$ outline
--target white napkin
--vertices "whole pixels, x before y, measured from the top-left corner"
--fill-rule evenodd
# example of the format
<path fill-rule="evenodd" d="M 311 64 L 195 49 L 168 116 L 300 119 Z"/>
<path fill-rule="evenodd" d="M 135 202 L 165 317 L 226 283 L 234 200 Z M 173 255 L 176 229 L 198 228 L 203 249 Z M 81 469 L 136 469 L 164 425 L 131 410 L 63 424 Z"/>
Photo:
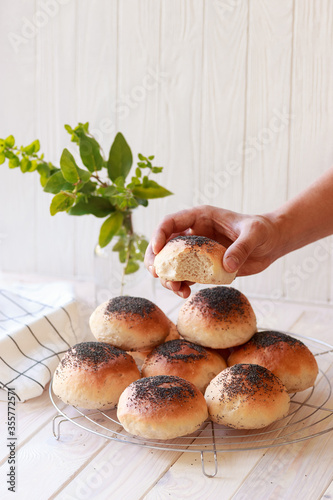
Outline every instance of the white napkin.
<path fill-rule="evenodd" d="M 29 285 L 20 283 L 9 287 L 0 285 L 0 400 L 7 400 L 7 392 L 9 388 L 16 394 L 18 402 L 22 402 L 40 395 L 49 381 L 63 354 L 68 348 L 80 341 L 79 334 L 80 330 L 77 307 L 72 288 L 69 284 L 61 282 L 54 283 Z"/>

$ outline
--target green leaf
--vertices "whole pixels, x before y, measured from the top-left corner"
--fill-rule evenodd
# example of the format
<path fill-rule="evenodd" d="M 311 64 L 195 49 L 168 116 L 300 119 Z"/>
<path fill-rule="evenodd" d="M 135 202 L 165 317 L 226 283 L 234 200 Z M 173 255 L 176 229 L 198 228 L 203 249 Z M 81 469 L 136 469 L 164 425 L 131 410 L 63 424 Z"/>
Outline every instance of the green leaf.
<path fill-rule="evenodd" d="M 98 196 L 89 196 L 87 200 L 81 199 L 74 204 L 69 211 L 69 214 L 72 215 L 79 216 L 87 214 L 91 214 L 97 217 L 105 217 L 111 213 L 115 210 L 108 199 L 103 198 Z"/>
<path fill-rule="evenodd" d="M 127 185 L 127 188 L 131 188 L 135 186 L 141 185 L 140 179 L 139 179 L 136 177 L 132 177 L 131 182 L 131 184 Z"/>
<path fill-rule="evenodd" d="M 138 166 L 135 171 L 136 176 L 139 178 L 141 177 L 142 173 L 140 168 Z"/>
<path fill-rule="evenodd" d="M 2 139 L 0 139 L 0 152 L 3 152 L 5 148 L 5 141 Z"/>
<path fill-rule="evenodd" d="M 40 149 L 40 142 L 37 138 L 37 140 L 33 141 L 33 143 L 32 143 L 34 146 L 34 153 L 37 153 Z"/>
<path fill-rule="evenodd" d="M 151 169 L 153 173 L 159 173 L 163 171 L 163 167 L 152 167 L 152 169 Z"/>
<path fill-rule="evenodd" d="M 131 150 L 124 137 L 121 133 L 118 133 L 115 138 L 110 150 L 107 166 L 110 179 L 114 181 L 121 175 L 125 180 L 131 168 L 133 160 Z"/>
<path fill-rule="evenodd" d="M 144 176 L 142 180 L 142 187 L 146 188 L 149 187 L 149 180 L 148 176 Z"/>
<path fill-rule="evenodd" d="M 24 173 L 29 171 L 31 167 L 31 162 L 27 157 L 23 157 L 21 161 L 20 167 L 22 172 Z"/>
<path fill-rule="evenodd" d="M 27 155 L 31 155 L 34 153 L 38 152 L 40 149 L 40 144 L 39 140 L 35 140 L 29 145 L 23 148 L 23 150 Z"/>
<path fill-rule="evenodd" d="M 119 260 L 121 263 L 125 263 L 127 258 L 127 251 L 124 249 L 119 251 Z"/>
<path fill-rule="evenodd" d="M 149 156 L 148 155 L 148 160 L 152 160 L 156 157 L 153 155 Z"/>
<path fill-rule="evenodd" d="M 110 186 L 105 188 L 103 187 L 99 188 L 99 190 L 98 190 L 102 195 L 106 197 L 110 197 L 114 195 L 114 194 L 118 192 L 116 187 L 114 186 Z"/>
<path fill-rule="evenodd" d="M 121 228 L 123 220 L 123 214 L 119 212 L 115 212 L 108 217 L 102 225 L 100 232 L 99 239 L 99 243 L 100 247 L 104 247 L 109 244 L 113 237 L 117 232 Z"/>
<path fill-rule="evenodd" d="M 118 189 L 119 188 L 124 188 L 125 182 L 125 180 L 123 176 L 120 176 L 116 178 L 114 182 Z"/>
<path fill-rule="evenodd" d="M 99 145 L 95 139 L 82 134 L 80 137 L 79 146 L 80 150 L 80 154 L 83 164 L 87 167 L 90 172 L 93 172 L 97 170 L 101 170 L 104 162 L 102 155 L 101 157 L 100 149 Z"/>
<path fill-rule="evenodd" d="M 71 126 L 67 124 L 65 124 L 64 127 L 67 132 L 71 134 L 73 134 L 73 130 Z"/>
<path fill-rule="evenodd" d="M 13 135 L 8 136 L 5 140 L 5 145 L 10 148 L 12 148 L 15 144 L 15 139 Z"/>
<path fill-rule="evenodd" d="M 137 271 L 140 267 L 140 266 L 137 262 L 133 260 L 129 260 L 129 261 L 126 267 L 125 268 L 125 273 L 126 275 L 131 274 Z"/>
<path fill-rule="evenodd" d="M 116 251 L 118 252 L 122 250 L 124 250 L 125 246 L 125 243 L 123 239 L 119 239 L 116 244 L 112 247 L 112 251 Z"/>
<path fill-rule="evenodd" d="M 20 165 L 20 161 L 19 158 L 14 155 L 14 157 L 9 160 L 8 164 L 9 168 L 15 168 L 19 166 Z"/>
<path fill-rule="evenodd" d="M 140 153 L 139 152 L 138 157 L 141 161 L 147 160 L 147 158 L 145 157 Z"/>
<path fill-rule="evenodd" d="M 80 193 L 89 194 L 90 194 L 96 191 L 97 185 L 98 184 L 89 180 L 86 183 L 79 185 L 78 190 Z"/>
<path fill-rule="evenodd" d="M 148 200 L 136 197 L 135 198 L 138 204 L 142 206 L 147 207 L 149 203 Z"/>
<path fill-rule="evenodd" d="M 52 216 L 59 212 L 63 211 L 67 211 L 74 203 L 74 198 L 68 194 L 67 194 L 63 192 L 60 193 L 55 195 L 52 200 L 50 207 L 50 212 Z"/>
<path fill-rule="evenodd" d="M 79 175 L 77 170 L 78 168 L 74 159 L 74 158 L 70 152 L 65 148 L 62 153 L 60 161 L 61 170 L 63 174 L 63 177 L 69 182 L 73 184 L 78 182 L 79 180 Z"/>
<path fill-rule="evenodd" d="M 5 153 L 0 153 L 0 165 L 4 163 L 6 159 L 6 158 L 4 154 Z"/>
<path fill-rule="evenodd" d="M 4 153 L 6 158 L 10 160 L 13 159 L 17 158 L 15 154 L 11 151 L 5 150 Z M 18 166 L 17 164 L 16 166 Z"/>
<path fill-rule="evenodd" d="M 85 182 L 89 181 L 90 177 L 91 177 L 91 173 L 78 167 L 77 166 L 77 170 L 80 180 L 85 183 Z"/>
<path fill-rule="evenodd" d="M 74 186 L 72 183 L 67 182 L 63 175 L 61 171 L 58 171 L 58 172 L 50 176 L 44 186 L 44 191 L 49 193 L 56 194 L 61 192 L 62 191 L 69 191 L 73 190 Z"/>
<path fill-rule="evenodd" d="M 149 199 L 160 198 L 168 196 L 172 194 L 174 194 L 158 184 L 154 181 L 149 180 L 145 182 L 145 186 L 143 186 L 139 187 L 139 186 L 132 189 L 133 194 L 138 197 L 144 199 Z"/>
<path fill-rule="evenodd" d="M 139 248 L 140 252 L 145 253 L 146 250 L 148 246 L 148 241 L 144 239 L 143 239 L 138 242 L 138 250 Z"/>

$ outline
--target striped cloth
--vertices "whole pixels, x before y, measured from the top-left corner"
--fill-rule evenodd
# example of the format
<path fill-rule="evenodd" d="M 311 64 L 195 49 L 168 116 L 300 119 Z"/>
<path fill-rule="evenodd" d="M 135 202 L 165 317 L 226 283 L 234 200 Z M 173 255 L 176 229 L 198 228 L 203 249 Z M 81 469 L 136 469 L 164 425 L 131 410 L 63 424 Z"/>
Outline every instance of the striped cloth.
<path fill-rule="evenodd" d="M 9 388 L 15 392 L 18 401 L 22 402 L 40 395 L 49 381 L 63 354 L 68 348 L 79 341 L 79 328 L 77 307 L 71 287 L 66 283 L 58 282 L 54 283 L 28 285 L 23 283 L 8 287 L 0 286 L 0 400 L 7 400 L 7 392 Z"/>

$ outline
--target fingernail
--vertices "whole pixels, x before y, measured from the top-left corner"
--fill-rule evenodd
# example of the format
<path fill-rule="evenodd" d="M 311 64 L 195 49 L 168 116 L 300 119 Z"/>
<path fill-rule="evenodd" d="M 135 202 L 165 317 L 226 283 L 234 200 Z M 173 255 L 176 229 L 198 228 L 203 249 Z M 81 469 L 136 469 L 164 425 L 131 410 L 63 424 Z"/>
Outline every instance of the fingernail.
<path fill-rule="evenodd" d="M 156 240 L 152 240 L 151 244 L 153 253 L 156 255 L 158 252 L 156 250 L 156 244 L 157 244 Z"/>
<path fill-rule="evenodd" d="M 239 260 L 235 257 L 234 257 L 231 256 L 226 258 L 226 264 L 228 269 L 227 270 L 231 272 L 234 272 L 238 270 L 239 264 Z"/>
<path fill-rule="evenodd" d="M 177 291 L 177 295 L 184 299 L 185 298 L 184 293 L 183 291 L 179 291 L 178 293 Z"/>
<path fill-rule="evenodd" d="M 148 266 L 148 269 L 151 274 L 155 273 L 154 272 L 154 267 L 152 266 Z"/>

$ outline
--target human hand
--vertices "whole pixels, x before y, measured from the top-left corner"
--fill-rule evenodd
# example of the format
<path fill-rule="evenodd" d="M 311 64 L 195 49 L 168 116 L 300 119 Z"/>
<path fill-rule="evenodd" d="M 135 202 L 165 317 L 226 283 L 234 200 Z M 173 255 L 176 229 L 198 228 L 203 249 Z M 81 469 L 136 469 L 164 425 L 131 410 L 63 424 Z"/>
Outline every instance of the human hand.
<path fill-rule="evenodd" d="M 169 215 L 158 225 L 153 234 L 145 255 L 145 265 L 154 277 L 158 277 L 154 268 L 154 259 L 168 241 L 176 236 L 189 234 L 205 236 L 219 242 L 227 248 L 223 258 L 223 267 L 228 272 L 237 272 L 237 276 L 245 276 L 258 273 L 266 268 L 280 256 L 281 238 L 278 219 L 273 213 L 262 215 L 247 215 L 207 205 L 203 205 Z M 160 279 L 161 284 L 183 298 L 187 298 L 191 294 L 190 287 L 193 283 L 189 282 L 173 282 Z"/>

